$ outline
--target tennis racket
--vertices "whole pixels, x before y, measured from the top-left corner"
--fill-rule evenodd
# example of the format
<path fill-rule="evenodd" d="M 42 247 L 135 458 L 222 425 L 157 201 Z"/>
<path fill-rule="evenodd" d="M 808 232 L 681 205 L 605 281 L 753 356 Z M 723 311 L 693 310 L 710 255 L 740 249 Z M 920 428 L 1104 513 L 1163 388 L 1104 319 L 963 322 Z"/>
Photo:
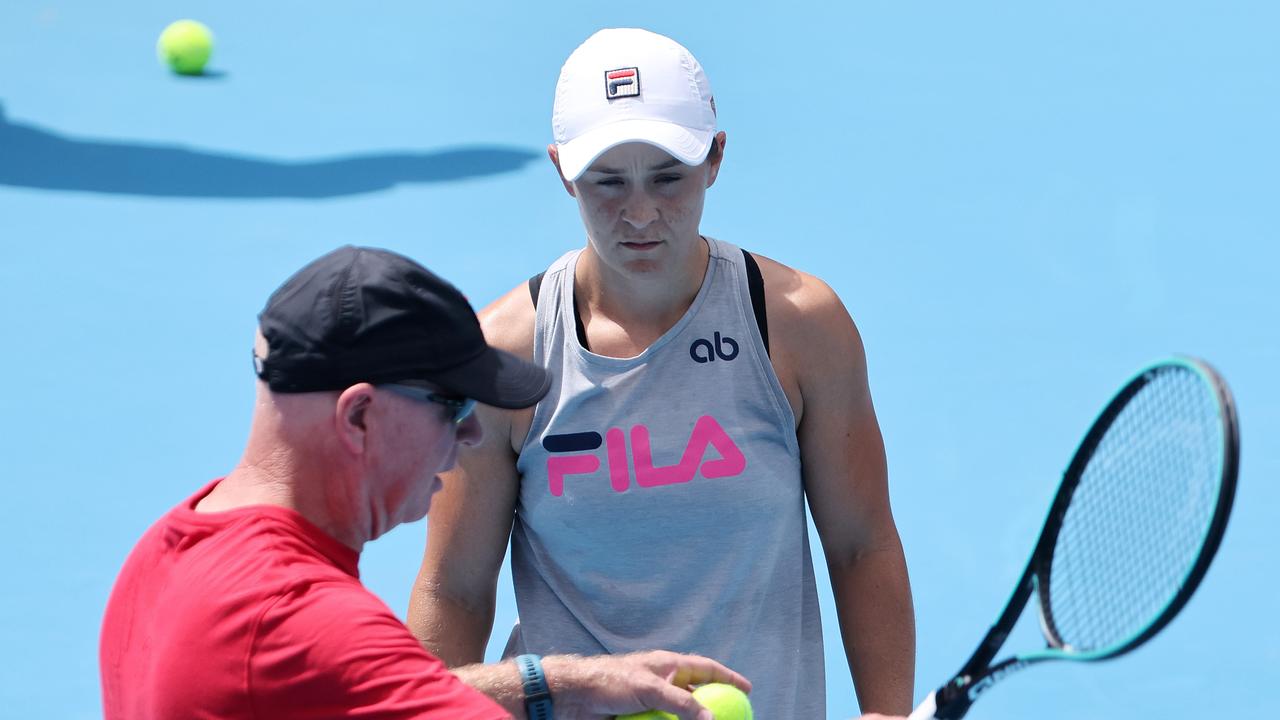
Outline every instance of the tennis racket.
<path fill-rule="evenodd" d="M 1027 666 L 1053 660 L 1098 661 L 1128 653 L 1156 635 L 1183 608 L 1203 578 L 1224 534 L 1235 493 L 1239 450 L 1238 428 L 1232 393 L 1214 369 L 1199 359 L 1177 357 L 1148 366 L 1124 386 L 1096 419 L 1069 464 L 1033 554 L 1006 607 L 961 671 L 922 702 L 908 720 L 951 720 L 964 717 L 974 701 L 998 681 Z M 1046 647 L 993 660 L 1034 594 Z"/>

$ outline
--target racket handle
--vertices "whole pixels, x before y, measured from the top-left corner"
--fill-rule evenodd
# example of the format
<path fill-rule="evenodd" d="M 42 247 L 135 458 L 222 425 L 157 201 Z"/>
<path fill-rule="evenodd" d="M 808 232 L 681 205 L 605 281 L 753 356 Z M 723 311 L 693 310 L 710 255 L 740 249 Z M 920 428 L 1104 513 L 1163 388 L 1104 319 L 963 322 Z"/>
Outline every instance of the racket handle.
<path fill-rule="evenodd" d="M 907 720 L 935 720 L 936 704 L 936 691 L 931 691 L 928 695 L 912 713 Z"/>

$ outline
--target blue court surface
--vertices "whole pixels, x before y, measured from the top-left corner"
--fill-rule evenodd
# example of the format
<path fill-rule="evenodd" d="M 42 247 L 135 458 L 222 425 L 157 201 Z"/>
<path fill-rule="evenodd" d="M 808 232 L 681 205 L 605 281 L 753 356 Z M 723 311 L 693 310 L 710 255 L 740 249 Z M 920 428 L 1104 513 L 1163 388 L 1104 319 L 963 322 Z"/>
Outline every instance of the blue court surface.
<path fill-rule="evenodd" d="M 1280 585 L 1280 330 L 1280 139 L 1280 10 L 1269 2 L 1063 2 L 511 3 L 6 0 L 0 7 L 0 369 L 4 383 L 1 533 L 12 563 L 0 597 L 0 716 L 30 718 L 98 717 L 97 635 L 114 574 L 139 534 L 164 511 L 235 464 L 247 433 L 253 389 L 249 352 L 257 313 L 269 292 L 305 262 L 345 242 L 404 251 L 455 282 L 481 307 L 584 240 L 576 210 L 546 159 L 553 86 L 563 57 L 598 27 L 645 26 L 687 44 L 708 70 L 729 144 L 719 182 L 709 193 L 703 231 L 823 277 L 842 297 L 862 331 L 890 462 L 893 501 L 914 584 L 919 640 L 917 699 L 958 668 L 1007 598 L 1078 438 L 1118 385 L 1149 361 L 1177 352 L 1210 359 L 1236 390 L 1243 436 L 1241 483 L 1231 528 L 1201 591 L 1167 631 L 1131 656 L 1098 666 L 1044 667 L 1007 680 L 975 706 L 971 718 L 1223 718 L 1253 714 L 1280 683 L 1280 632 L 1274 620 Z M 366 584 L 403 614 L 426 530 L 419 522 L 370 545 L 361 565 Z M 164 25 L 183 16 L 204 20 L 218 36 L 209 78 L 179 79 L 157 65 L 153 43 Z M 857 714 L 827 587 L 823 587 L 830 717 Z M 492 659 L 515 615 L 507 576 L 503 575 Z"/>

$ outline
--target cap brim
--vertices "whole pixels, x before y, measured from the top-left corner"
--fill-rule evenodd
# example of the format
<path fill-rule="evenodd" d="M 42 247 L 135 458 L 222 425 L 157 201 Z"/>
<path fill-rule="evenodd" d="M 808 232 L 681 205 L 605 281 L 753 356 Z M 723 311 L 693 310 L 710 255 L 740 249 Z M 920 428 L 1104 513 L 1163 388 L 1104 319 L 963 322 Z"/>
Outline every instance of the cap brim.
<path fill-rule="evenodd" d="M 545 369 L 505 351 L 490 347 L 473 360 L 444 372 L 433 373 L 429 380 L 443 389 L 475 400 L 488 405 L 508 409 L 517 409 L 534 405 L 547 393 L 551 384 L 551 376 Z"/>
<path fill-rule="evenodd" d="M 644 119 L 627 119 L 614 122 L 593 129 L 569 141 L 557 146 L 560 168 L 565 178 L 571 181 L 576 181 L 600 155 L 618 145 L 630 142 L 641 142 L 656 146 L 688 165 L 697 165 L 705 161 L 716 129 L 696 130 L 669 122 Z"/>

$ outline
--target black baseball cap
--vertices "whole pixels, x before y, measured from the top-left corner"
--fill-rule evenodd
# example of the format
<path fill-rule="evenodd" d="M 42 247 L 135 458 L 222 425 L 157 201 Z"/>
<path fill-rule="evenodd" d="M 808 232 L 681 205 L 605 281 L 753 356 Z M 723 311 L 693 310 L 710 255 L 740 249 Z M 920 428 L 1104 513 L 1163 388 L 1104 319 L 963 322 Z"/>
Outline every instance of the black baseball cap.
<path fill-rule="evenodd" d="M 255 370 L 274 392 L 295 393 L 340 390 L 360 382 L 379 383 L 426 381 L 447 392 L 501 408 L 531 407 L 547 393 L 551 377 L 543 368 L 486 344 L 477 317 L 465 297 L 451 284 L 405 256 L 384 249 L 344 246 L 315 260 L 293 275 L 271 295 L 259 317 L 259 328 L 269 348 L 266 358 L 255 356 Z"/>

